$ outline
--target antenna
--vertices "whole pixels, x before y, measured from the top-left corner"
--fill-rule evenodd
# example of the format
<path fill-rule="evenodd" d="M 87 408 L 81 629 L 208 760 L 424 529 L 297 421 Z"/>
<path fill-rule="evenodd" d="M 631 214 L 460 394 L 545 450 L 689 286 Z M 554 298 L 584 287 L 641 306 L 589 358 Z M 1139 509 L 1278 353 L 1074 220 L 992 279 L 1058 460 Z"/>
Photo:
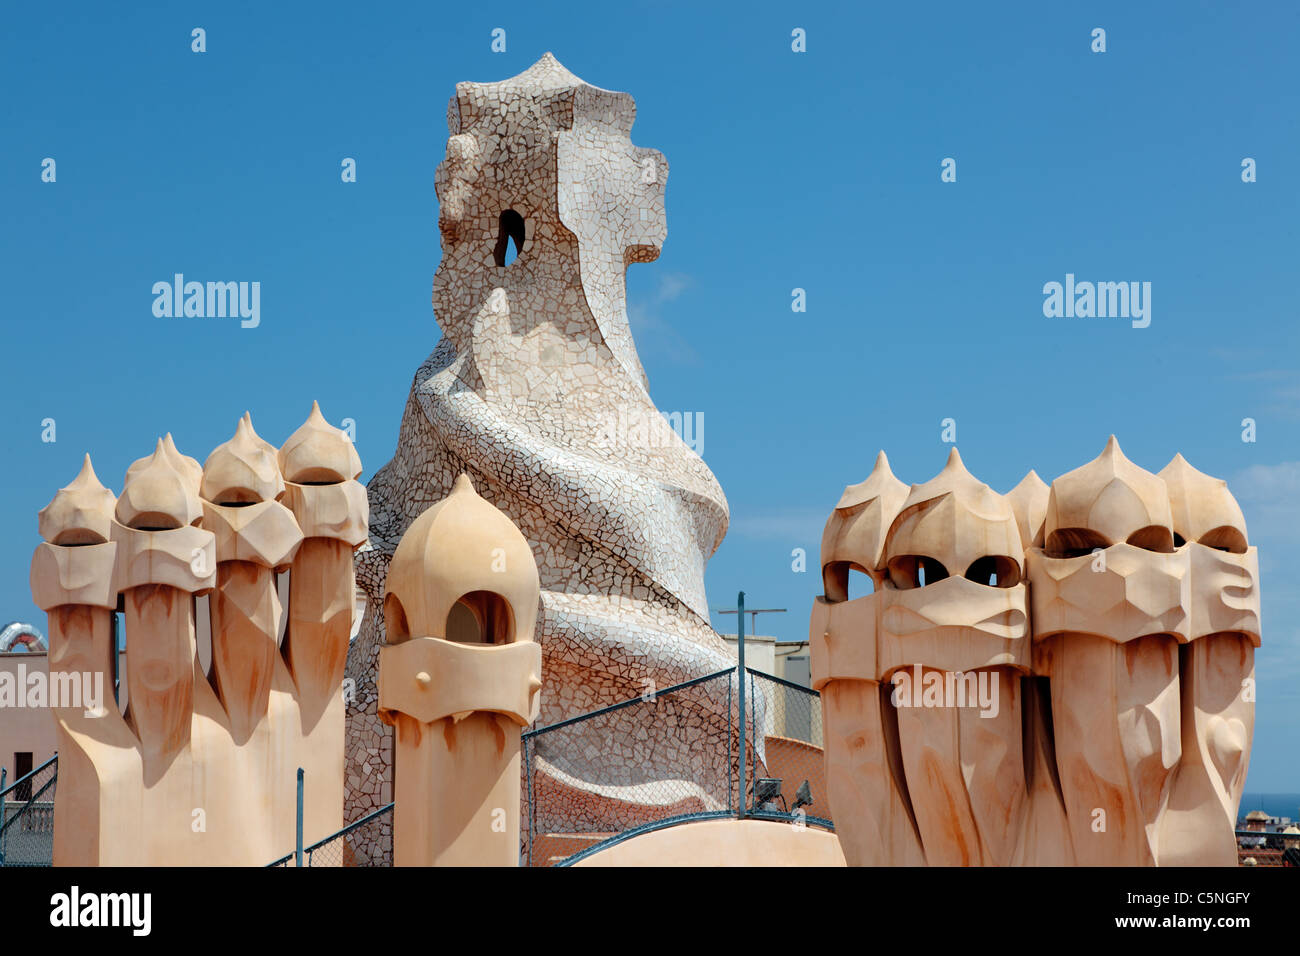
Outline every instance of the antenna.
<path fill-rule="evenodd" d="M 725 615 L 743 613 L 751 616 L 751 635 L 757 634 L 756 621 L 757 615 L 763 613 L 786 613 L 786 609 L 746 609 L 739 611 L 735 608 L 729 609 L 715 609 L 714 613 Z"/>

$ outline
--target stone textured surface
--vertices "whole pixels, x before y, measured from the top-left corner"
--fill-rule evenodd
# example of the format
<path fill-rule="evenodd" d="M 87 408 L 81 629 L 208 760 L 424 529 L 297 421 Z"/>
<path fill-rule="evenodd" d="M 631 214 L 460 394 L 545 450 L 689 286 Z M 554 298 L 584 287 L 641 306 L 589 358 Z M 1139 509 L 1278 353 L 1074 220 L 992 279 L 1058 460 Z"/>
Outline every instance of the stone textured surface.
<path fill-rule="evenodd" d="M 355 682 L 348 761 L 349 819 L 356 819 L 390 798 L 391 741 L 376 715 L 375 666 L 385 631 L 382 603 L 388 560 L 414 517 L 450 493 L 456 476 L 466 472 L 481 496 L 509 516 L 531 545 L 543 588 L 537 633 L 544 657 L 543 725 L 575 714 L 728 666 L 733 658 L 709 624 L 702 572 L 726 531 L 728 512 L 722 491 L 704 462 L 668 427 L 651 400 L 626 317 L 625 268 L 657 257 L 666 233 L 664 190 L 669 168 L 662 154 L 630 143 L 635 108 L 631 96 L 586 85 L 547 54 L 526 72 L 500 83 L 459 83 L 448 110 L 449 142 L 436 176 L 443 257 L 434 279 L 433 305 L 443 338 L 415 375 L 394 457 L 370 481 L 371 541 L 358 558 L 358 580 L 368 593 L 367 614 L 349 657 L 348 674 Z M 600 786 L 600 768 L 593 763 L 583 785 Z M 511 243 L 518 256 L 505 265 Z"/>
<path fill-rule="evenodd" d="M 810 626 L 813 685 L 822 692 L 828 781 L 838 833 L 850 864 L 965 865 L 1237 865 L 1234 824 L 1247 770 L 1254 717 L 1254 648 L 1260 643 L 1258 565 L 1240 509 L 1223 482 L 1198 472 L 1178 456 L 1157 476 L 1126 459 L 1113 436 L 1098 458 L 1046 485 L 1032 472 L 1008 495 L 998 495 L 967 472 L 955 450 L 937 479 L 907 488 L 893 476 L 882 452 L 869 479 L 847 489 L 827 523 L 822 552 L 825 593 L 814 605 Z M 937 682 L 962 674 L 997 685 L 994 710 L 942 695 L 900 698 L 912 673 Z M 865 572 L 875 591 L 855 598 L 848 583 L 853 571 Z"/>

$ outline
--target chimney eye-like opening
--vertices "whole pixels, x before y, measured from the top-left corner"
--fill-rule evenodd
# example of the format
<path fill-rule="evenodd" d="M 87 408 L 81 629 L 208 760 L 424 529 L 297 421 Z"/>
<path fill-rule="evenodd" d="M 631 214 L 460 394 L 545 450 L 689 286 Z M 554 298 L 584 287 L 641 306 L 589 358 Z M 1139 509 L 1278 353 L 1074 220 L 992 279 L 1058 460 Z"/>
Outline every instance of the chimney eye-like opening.
<path fill-rule="evenodd" d="M 460 597 L 449 611 L 446 626 L 446 639 L 452 642 L 470 644 L 510 644 L 514 638 L 514 624 L 510 606 L 501 595 L 487 591 L 474 591 Z"/>
<path fill-rule="evenodd" d="M 146 512 L 135 515 L 127 525 L 134 530 L 150 532 L 154 532 L 179 529 L 182 525 L 173 516 L 159 512 Z"/>
<path fill-rule="evenodd" d="M 390 593 L 385 596 L 384 603 L 384 621 L 387 643 L 392 644 L 404 642 L 411 638 L 409 625 L 401 602 L 394 594 Z"/>
<path fill-rule="evenodd" d="M 927 556 L 915 555 L 900 555 L 888 561 L 889 580 L 895 589 L 906 590 L 924 587 L 949 577 L 946 567 L 938 560 Z"/>
<path fill-rule="evenodd" d="M 874 581 L 862 567 L 851 562 L 841 561 L 827 564 L 823 569 L 824 596 L 828 603 L 834 603 L 851 600 L 875 591 Z"/>
<path fill-rule="evenodd" d="M 1239 529 L 1229 526 L 1223 526 L 1207 532 L 1200 537 L 1199 543 L 1210 548 L 1231 553 L 1244 554 L 1249 548 L 1245 537 Z"/>
<path fill-rule="evenodd" d="M 1144 550 L 1161 553 L 1172 553 L 1175 549 L 1173 534 L 1170 529 L 1156 525 L 1152 525 L 1137 530 L 1129 536 L 1126 543 Z"/>
<path fill-rule="evenodd" d="M 974 560 L 967 571 L 965 577 L 980 584 L 1000 588 L 1010 588 L 1020 583 L 1021 575 L 1018 563 L 1011 556 L 987 555 Z"/>
<path fill-rule="evenodd" d="M 230 507 L 245 507 L 262 502 L 261 494 L 251 489 L 243 488 L 231 488 L 223 491 L 213 500 L 214 504 Z"/>
<path fill-rule="evenodd" d="M 1047 536 L 1045 552 L 1048 557 L 1059 559 L 1074 558 L 1089 554 L 1098 549 L 1104 550 L 1110 547 L 1111 543 L 1103 534 L 1088 528 L 1062 528 L 1053 531 Z"/>
<path fill-rule="evenodd" d="M 519 213 L 512 209 L 507 209 L 500 214 L 498 235 L 494 251 L 494 262 L 499 267 L 505 267 L 511 264 L 518 258 L 525 240 L 525 221 Z"/>

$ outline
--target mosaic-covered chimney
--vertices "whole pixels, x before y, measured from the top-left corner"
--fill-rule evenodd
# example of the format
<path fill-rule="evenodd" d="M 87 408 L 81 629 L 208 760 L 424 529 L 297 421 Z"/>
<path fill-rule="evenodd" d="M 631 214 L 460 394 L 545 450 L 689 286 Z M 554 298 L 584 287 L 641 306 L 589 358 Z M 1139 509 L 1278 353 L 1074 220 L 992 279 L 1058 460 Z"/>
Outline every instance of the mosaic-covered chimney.
<path fill-rule="evenodd" d="M 382 609 L 389 564 L 404 533 L 426 509 L 449 494 L 459 474 L 468 474 L 481 496 L 506 513 L 531 545 L 542 594 L 536 627 L 548 689 L 539 720 L 547 724 L 726 668 L 736 657 L 711 627 L 704 568 L 725 534 L 729 513 L 721 487 L 702 458 L 703 415 L 692 411 L 661 413 L 651 398 L 629 324 L 625 271 L 657 259 L 667 235 L 665 192 L 670 166 L 661 152 L 632 143 L 636 106 L 630 94 L 593 87 L 546 54 L 527 71 L 501 82 L 459 82 L 449 105 L 446 154 L 435 175 L 442 254 L 433 281 L 433 307 L 442 338 L 414 375 L 394 457 L 370 479 L 371 545 L 358 556 L 359 579 L 369 598 L 367 615 L 348 662 L 362 705 L 351 721 L 349 815 L 354 819 L 386 803 L 389 734 L 376 715 L 375 671 L 386 624 Z M 561 767 L 534 767 L 558 798 L 537 823 L 548 832 L 569 832 L 580 823 L 568 809 L 600 803 L 608 820 L 656 801 L 660 782 L 681 775 L 680 765 L 655 748 L 594 761 L 568 754 Z M 727 723 L 725 702 L 677 705 L 699 762 L 717 761 L 698 773 L 722 777 L 725 747 L 714 729 Z M 371 843 L 357 851 L 379 856 L 383 849 Z"/>

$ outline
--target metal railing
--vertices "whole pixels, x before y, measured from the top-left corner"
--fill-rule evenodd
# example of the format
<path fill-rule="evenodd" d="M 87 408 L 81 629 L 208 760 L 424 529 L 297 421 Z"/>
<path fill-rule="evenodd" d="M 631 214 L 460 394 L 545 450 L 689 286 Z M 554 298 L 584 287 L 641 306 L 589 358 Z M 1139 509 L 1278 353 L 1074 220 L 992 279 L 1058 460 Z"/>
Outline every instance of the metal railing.
<path fill-rule="evenodd" d="M 596 851 L 642 833 L 689 821 L 741 816 L 833 828 L 823 777 L 820 697 L 814 691 L 750 668 L 744 669 L 744 715 L 740 711 L 740 669 L 729 668 L 522 734 L 521 862 L 530 865 L 568 865 Z M 0 791 L 0 865 L 48 866 L 52 864 L 54 802 L 57 777 L 57 755 Z M 391 850 L 380 859 L 361 858 L 354 846 L 392 847 L 392 806 L 391 802 L 302 850 L 304 866 L 391 866 Z M 268 865 L 293 865 L 297 850 Z M 360 832 L 374 839 L 356 840 Z"/>
<path fill-rule="evenodd" d="M 741 817 L 834 829 L 825 794 L 819 694 L 806 688 L 747 667 L 744 673 L 744 715 L 740 713 L 741 677 L 733 667 L 522 733 L 521 862 L 527 865 L 568 865 L 631 837 L 686 822 Z M 391 866 L 391 851 L 378 860 L 356 858 L 355 845 L 392 847 L 392 803 L 301 850 L 304 866 Z M 268 865 L 293 866 L 297 850 Z M 354 839 L 368 829 L 368 839 Z"/>
<path fill-rule="evenodd" d="M 0 790 L 0 866 L 51 866 L 53 857 L 54 803 L 57 779 L 57 754 L 27 774 Z"/>
<path fill-rule="evenodd" d="M 730 668 L 524 733 L 523 738 L 523 808 L 521 862 L 531 866 L 567 865 L 631 837 L 681 823 L 730 817 L 776 820 L 833 829 L 824 780 L 820 701 L 817 692 L 751 668 Z"/>
<path fill-rule="evenodd" d="M 303 849 L 304 866 L 386 866 L 392 863 L 388 861 L 360 860 L 352 854 L 347 837 L 363 828 L 374 830 L 387 830 L 388 838 L 386 842 L 391 846 L 391 814 L 394 804 L 390 802 L 348 825 L 335 833 Z M 269 868 L 293 866 L 297 850 L 269 864 Z"/>

